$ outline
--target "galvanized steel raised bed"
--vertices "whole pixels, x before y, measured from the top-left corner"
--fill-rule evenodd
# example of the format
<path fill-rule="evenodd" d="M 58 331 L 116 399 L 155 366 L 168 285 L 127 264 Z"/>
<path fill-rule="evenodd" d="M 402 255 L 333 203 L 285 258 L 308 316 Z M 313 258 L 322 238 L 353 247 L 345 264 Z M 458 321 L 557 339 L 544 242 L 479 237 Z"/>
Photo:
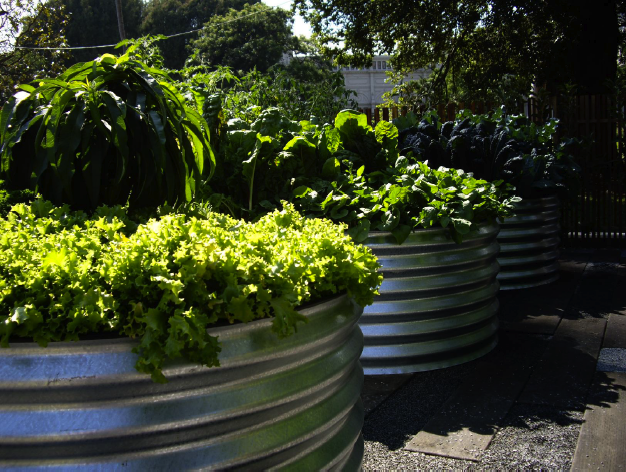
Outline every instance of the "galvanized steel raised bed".
<path fill-rule="evenodd" d="M 439 228 L 414 231 L 402 245 L 398 245 L 390 233 L 372 233 L 365 243 L 378 256 L 384 277 L 380 292 L 373 305 L 366 307 L 359 323 L 364 335 L 365 345 L 361 360 L 366 374 L 383 374 L 404 373 L 431 370 L 455 365 L 480 357 L 494 348 L 497 343 L 498 284 L 496 277 L 498 266 L 496 259 L 498 248 L 496 240 L 498 224 L 482 224 L 478 232 L 467 236 L 460 245 L 451 240 L 448 230 Z"/>
<path fill-rule="evenodd" d="M 280 340 L 270 331 L 271 319 L 209 330 L 222 342 L 221 367 L 211 369 L 184 363 L 169 366 L 164 372 L 170 381 L 166 385 L 154 384 L 148 376 L 135 372 L 132 341 L 125 339 L 54 343 L 43 349 L 36 345 L 13 343 L 9 349 L 0 349 L 0 468 L 25 468 L 59 466 L 65 469 L 173 470 L 239 468 L 245 469 L 290 468 L 306 470 L 333 469 L 356 470 L 360 468 L 363 452 L 362 428 L 363 410 L 359 398 L 364 373 L 358 361 L 363 345 L 362 335 L 356 323 L 361 310 L 346 295 L 302 309 L 310 322 L 300 326 L 296 335 Z"/>
<path fill-rule="evenodd" d="M 528 288 L 550 283 L 558 279 L 559 275 L 559 266 L 558 262 L 560 238 L 560 203 L 558 198 L 554 196 L 542 198 L 525 200 L 516 204 L 515 216 L 505 219 L 501 224 L 501 229 L 497 239 L 500 245 L 500 252 L 498 259 L 501 269 L 498 278 L 502 290 L 519 289 Z"/>

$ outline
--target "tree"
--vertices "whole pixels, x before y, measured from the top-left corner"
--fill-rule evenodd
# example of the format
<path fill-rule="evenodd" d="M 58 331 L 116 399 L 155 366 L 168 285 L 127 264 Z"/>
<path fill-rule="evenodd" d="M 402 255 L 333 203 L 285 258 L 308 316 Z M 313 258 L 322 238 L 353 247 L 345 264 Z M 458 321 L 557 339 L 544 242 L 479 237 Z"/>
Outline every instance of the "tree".
<path fill-rule="evenodd" d="M 110 44 L 117 44 L 120 40 L 116 8 L 116 2 L 111 0 L 51 0 L 64 7 L 66 12 L 71 16 L 67 26 L 67 42 L 73 47 L 96 46 Z M 143 6 L 142 0 L 122 0 L 122 15 L 124 19 L 125 34 L 129 38 L 139 38 Z M 72 57 L 74 61 L 81 62 L 89 61 L 105 53 L 116 53 L 114 49 L 97 48 L 99 49 L 72 50 Z"/>
<path fill-rule="evenodd" d="M 176 34 L 200 28 L 214 15 L 225 15 L 231 8 L 239 10 L 247 3 L 256 3 L 260 0 L 149 0 L 146 4 L 141 27 L 142 35 L 167 35 Z M 188 46 L 193 36 L 187 35 L 168 39 L 159 43 L 167 67 L 174 69 L 182 68 L 189 53 Z"/>
<path fill-rule="evenodd" d="M 241 11 L 231 10 L 224 15 L 217 15 L 213 17 L 206 23 L 198 39 L 191 41 L 191 46 L 195 52 L 195 62 L 212 65 L 228 66 L 237 71 L 249 71 L 255 68 L 259 71 L 264 72 L 271 66 L 279 62 L 284 54 L 294 48 L 295 40 L 291 34 L 291 29 L 293 21 L 293 13 L 279 8 L 272 8 L 260 3 L 251 5 L 245 5 Z"/>
<path fill-rule="evenodd" d="M 524 83 L 528 92 L 532 83 L 556 89 L 568 81 L 575 81 L 583 92 L 598 92 L 603 90 L 603 82 L 615 74 L 615 60 L 617 53 L 617 30 L 615 1 L 591 2 L 587 0 L 445 0 L 373 0 L 366 2 L 355 2 L 351 0 L 295 0 L 296 7 L 311 23 L 322 44 L 324 53 L 343 65 L 370 66 L 373 53 L 392 54 L 392 64 L 400 76 L 409 71 L 428 67 L 433 71 L 418 93 L 444 100 L 460 88 L 481 98 L 497 89 L 504 77 L 512 75 Z"/>
<path fill-rule="evenodd" d="M 34 0 L 0 0 L 0 106 L 14 93 L 16 85 L 30 82 L 35 79 L 58 74 L 64 67 L 64 62 L 68 56 L 67 52 L 63 50 L 39 50 L 22 49 L 18 47 L 66 47 L 65 30 L 68 18 L 62 6 L 46 3 L 41 3 Z"/>

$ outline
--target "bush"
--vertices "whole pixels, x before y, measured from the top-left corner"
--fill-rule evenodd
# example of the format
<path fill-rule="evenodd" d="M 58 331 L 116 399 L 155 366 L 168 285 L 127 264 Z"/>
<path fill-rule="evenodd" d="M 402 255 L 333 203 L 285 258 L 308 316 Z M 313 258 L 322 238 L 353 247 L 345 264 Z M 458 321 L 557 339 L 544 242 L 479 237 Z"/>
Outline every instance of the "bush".
<path fill-rule="evenodd" d="M 197 111 L 185 104 L 183 98 L 170 83 L 169 77 L 162 71 L 129 58 L 128 54 L 119 58 L 106 54 L 94 61 L 74 65 L 56 79 L 43 79 L 37 88 L 25 84 L 4 106 L 0 115 L 0 173 L 10 189 L 33 189 L 56 204 L 67 203 L 76 209 L 92 210 L 102 204 L 114 205 L 130 203 L 131 207 L 155 206 L 166 202 L 172 205 L 191 200 L 206 165 L 208 177 L 214 171 L 215 161 L 209 142 L 208 125 Z"/>

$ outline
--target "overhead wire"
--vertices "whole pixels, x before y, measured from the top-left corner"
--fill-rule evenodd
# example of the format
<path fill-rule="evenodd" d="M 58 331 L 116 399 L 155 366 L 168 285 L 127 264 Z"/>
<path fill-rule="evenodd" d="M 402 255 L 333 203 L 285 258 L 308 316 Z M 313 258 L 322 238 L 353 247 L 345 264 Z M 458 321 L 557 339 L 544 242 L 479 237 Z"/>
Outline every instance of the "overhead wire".
<path fill-rule="evenodd" d="M 59 47 L 39 47 L 19 46 L 15 46 L 15 49 L 40 50 L 75 50 L 88 49 L 109 48 L 117 46 L 118 43 L 105 45 L 89 46 Z M 245 15 L 243 15 L 233 19 L 224 21 L 217 23 L 212 26 L 217 26 L 237 21 L 241 19 L 261 14 L 274 9 L 275 8 L 291 3 L 292 0 L 288 0 L 273 7 L 268 6 L 268 8 L 261 11 L 255 12 Z M 166 39 L 182 36 L 198 32 L 205 28 L 198 28 L 184 32 L 167 35 L 161 35 Z"/>

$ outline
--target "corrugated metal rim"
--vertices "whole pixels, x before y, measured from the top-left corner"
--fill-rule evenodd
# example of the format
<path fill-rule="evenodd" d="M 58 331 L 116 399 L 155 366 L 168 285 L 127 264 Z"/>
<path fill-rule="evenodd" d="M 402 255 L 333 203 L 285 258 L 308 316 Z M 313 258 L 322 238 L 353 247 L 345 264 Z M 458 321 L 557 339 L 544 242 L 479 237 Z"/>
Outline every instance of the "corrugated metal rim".
<path fill-rule="evenodd" d="M 558 248 L 560 243 L 560 203 L 557 196 L 526 200 L 516 204 L 516 215 L 502 222 L 498 241 L 500 245 L 500 252 L 498 259 L 501 268 L 498 278 L 502 290 L 520 289 L 533 287 L 550 283 L 558 279 L 559 275 L 559 266 L 558 262 L 559 254 Z"/>
<path fill-rule="evenodd" d="M 374 233 L 365 242 L 380 259 L 384 279 L 380 294 L 372 306 L 366 307 L 359 323 L 364 334 L 365 346 L 361 360 L 366 374 L 386 374 L 415 372 L 451 366 L 480 357 L 495 347 L 497 340 L 498 284 L 496 277 L 499 267 L 496 261 L 498 246 L 496 239 L 499 228 L 496 223 L 480 225 L 479 231 L 469 235 L 462 244 L 454 244 L 447 229 L 437 228 L 414 231 L 403 245 L 397 245 L 391 233 Z"/>
<path fill-rule="evenodd" d="M 364 374 L 358 360 L 363 344 L 362 334 L 356 323 L 361 311 L 346 295 L 301 309 L 310 322 L 300 326 L 296 335 L 280 340 L 271 331 L 271 320 L 260 320 L 247 324 L 209 330 L 222 342 L 221 367 L 211 369 L 179 362 L 170 364 L 163 372 L 171 381 L 165 385 L 154 384 L 148 377 L 135 371 L 134 342 L 121 339 L 52 344 L 45 349 L 29 343 L 14 343 L 9 349 L 0 349 L 0 467 L 21 468 L 57 467 L 64 469 L 98 470 L 103 469 L 148 470 L 304 468 L 308 470 L 327 469 L 359 470 L 364 448 L 360 434 L 363 421 L 363 411 L 359 397 Z"/>

